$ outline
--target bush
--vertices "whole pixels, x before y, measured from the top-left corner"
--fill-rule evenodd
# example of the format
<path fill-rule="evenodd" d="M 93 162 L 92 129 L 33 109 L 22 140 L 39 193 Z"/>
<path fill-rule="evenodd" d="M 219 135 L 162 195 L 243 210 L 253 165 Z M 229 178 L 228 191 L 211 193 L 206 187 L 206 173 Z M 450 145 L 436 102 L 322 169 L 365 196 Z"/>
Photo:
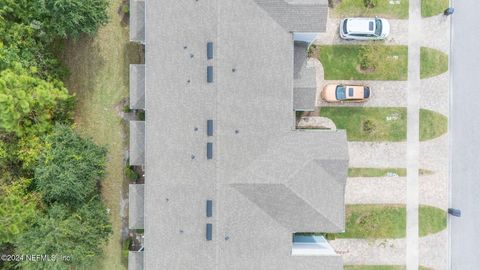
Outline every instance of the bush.
<path fill-rule="evenodd" d="M 377 4 L 377 0 L 364 0 L 364 4 L 366 8 L 374 8 Z"/>
<path fill-rule="evenodd" d="M 125 4 L 124 6 L 123 4 L 122 11 L 124 14 L 129 14 L 129 10 L 130 11 L 129 5 Z"/>
<path fill-rule="evenodd" d="M 375 132 L 376 128 L 376 127 L 375 123 L 370 120 L 367 120 L 363 122 L 363 131 L 368 134 L 371 134 Z"/>
<path fill-rule="evenodd" d="M 125 239 L 122 244 L 122 260 L 126 262 L 128 262 L 128 256 L 130 249 L 130 247 L 132 243 L 132 239 L 130 237 L 126 239 Z"/>
<path fill-rule="evenodd" d="M 143 121 L 145 121 L 145 112 L 143 111 L 141 111 L 137 113 L 137 116 L 138 120 Z"/>
<path fill-rule="evenodd" d="M 129 105 L 125 105 L 123 109 L 124 114 L 125 113 L 129 113 L 133 111 L 132 110 Z"/>
<path fill-rule="evenodd" d="M 129 180 L 134 181 L 138 180 L 140 177 L 140 175 L 134 170 L 133 170 L 132 166 L 126 166 L 124 170 L 125 175 Z"/>

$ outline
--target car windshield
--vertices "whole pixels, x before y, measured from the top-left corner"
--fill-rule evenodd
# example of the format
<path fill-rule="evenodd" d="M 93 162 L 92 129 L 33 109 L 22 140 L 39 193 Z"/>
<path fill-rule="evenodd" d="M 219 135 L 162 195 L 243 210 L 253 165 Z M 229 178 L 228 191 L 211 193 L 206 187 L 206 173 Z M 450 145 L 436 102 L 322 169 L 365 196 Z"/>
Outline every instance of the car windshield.
<path fill-rule="evenodd" d="M 344 86 L 340 85 L 339 84 L 336 88 L 336 99 L 338 100 L 342 100 L 346 99 L 346 90 Z"/>
<path fill-rule="evenodd" d="M 346 19 L 343 25 L 343 33 L 346 34 L 348 33 L 347 28 L 348 19 L 347 21 Z"/>
<path fill-rule="evenodd" d="M 375 26 L 376 26 L 375 30 L 375 34 L 376 36 L 380 36 L 382 33 L 382 21 L 380 19 L 376 19 L 375 22 Z"/>

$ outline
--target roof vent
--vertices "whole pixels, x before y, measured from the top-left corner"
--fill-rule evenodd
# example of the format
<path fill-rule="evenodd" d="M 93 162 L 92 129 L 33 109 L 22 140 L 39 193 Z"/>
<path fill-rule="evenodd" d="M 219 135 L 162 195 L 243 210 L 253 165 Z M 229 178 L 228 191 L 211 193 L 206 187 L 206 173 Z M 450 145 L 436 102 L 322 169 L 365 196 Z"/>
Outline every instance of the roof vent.
<path fill-rule="evenodd" d="M 207 120 L 207 136 L 213 136 L 213 120 Z"/>
<path fill-rule="evenodd" d="M 212 217 L 213 213 L 213 204 L 212 200 L 207 200 L 206 205 L 206 216 L 208 217 Z"/>
<path fill-rule="evenodd" d="M 207 45 L 207 59 L 213 59 L 213 42 L 208 42 Z"/>
<path fill-rule="evenodd" d="M 213 143 L 209 142 L 207 144 L 207 159 L 212 159 L 213 157 Z"/>
<path fill-rule="evenodd" d="M 213 228 L 212 224 L 208 223 L 206 226 L 206 239 L 207 241 L 211 241 L 212 239 L 212 230 L 213 230 L 212 226 Z"/>
<path fill-rule="evenodd" d="M 207 69 L 207 81 L 208 83 L 212 83 L 213 81 L 213 66 L 208 66 Z"/>

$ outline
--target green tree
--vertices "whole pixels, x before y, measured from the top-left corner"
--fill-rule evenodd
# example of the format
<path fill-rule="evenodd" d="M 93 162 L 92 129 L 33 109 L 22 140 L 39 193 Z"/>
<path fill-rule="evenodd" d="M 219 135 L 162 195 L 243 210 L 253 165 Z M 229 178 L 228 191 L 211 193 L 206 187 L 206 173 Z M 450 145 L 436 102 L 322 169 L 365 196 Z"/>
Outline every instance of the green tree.
<path fill-rule="evenodd" d="M 17 160 L 21 163 L 22 169 L 26 172 L 32 172 L 35 168 L 41 152 L 43 149 L 44 144 L 40 137 L 33 135 L 29 135 L 31 136 L 26 136 L 19 139 L 16 144 L 16 152 L 15 152 Z"/>
<path fill-rule="evenodd" d="M 71 112 L 72 101 L 73 97 L 69 95 L 62 82 L 55 80 L 47 81 L 34 76 L 35 70 L 29 72 L 17 65 L 14 69 L 6 69 L 0 73 L 0 130 L 20 136 L 27 134 L 43 134 L 50 130 L 53 126 L 53 120 L 61 120 L 58 118 L 69 118 L 69 112 Z M 62 119 L 66 121 L 71 119 Z"/>
<path fill-rule="evenodd" d="M 24 67 L 28 68 L 37 67 L 39 71 L 38 75 L 45 79 L 51 76 L 60 78 L 66 74 L 66 70 L 61 66 L 60 62 L 53 54 L 51 50 L 50 42 L 47 42 L 46 34 L 44 32 L 42 38 L 38 37 L 41 32 L 33 23 L 28 23 L 24 24 L 13 18 L 10 20 L 3 19 L 0 14 L 0 31 L 3 35 L 0 35 L 0 71 L 5 69 L 14 67 L 15 65 L 20 64 Z M 30 1 L 34 3 L 39 1 Z"/>
<path fill-rule="evenodd" d="M 17 245 L 17 254 L 45 254 L 56 255 L 58 259 L 61 256 L 70 256 L 71 260 L 59 260 L 56 262 L 28 262 L 20 263 L 21 268 L 26 270 L 35 269 L 64 270 L 89 266 L 93 263 L 96 256 L 102 252 L 101 246 L 106 242 L 111 232 L 111 227 L 107 212 L 100 200 L 94 198 L 76 211 L 73 211 L 64 205 L 58 204 L 52 205 L 45 216 L 39 219 L 30 230 L 22 235 Z"/>
<path fill-rule="evenodd" d="M 57 38 L 77 37 L 83 33 L 90 34 L 95 34 L 99 27 L 108 22 L 108 16 L 107 12 L 108 0 L 45 0 L 41 1 L 23 0 L 0 0 L 0 16 L 7 18 L 11 21 L 19 21 L 23 24 L 32 26 L 36 31 L 36 37 L 50 42 Z"/>
<path fill-rule="evenodd" d="M 39 216 L 39 213 L 37 209 L 40 201 L 38 194 L 34 193 L 28 193 L 26 190 L 31 181 L 29 180 L 22 179 L 16 181 L 9 185 L 4 185 L 0 186 L 0 229 L 0 243 L 16 243 L 17 237 L 27 230 L 32 225 L 35 218 Z"/>
<path fill-rule="evenodd" d="M 108 16 L 107 12 L 108 2 L 105 0 L 46 0 L 45 3 L 47 21 L 46 30 L 58 37 L 64 38 L 71 37 L 78 37 L 80 34 L 85 33 L 91 35 L 95 34 L 100 26 L 105 25 L 108 21 Z"/>
<path fill-rule="evenodd" d="M 50 135 L 45 138 L 45 147 L 40 156 L 39 161 L 34 173 L 35 184 L 38 191 L 43 195 L 44 201 L 51 204 L 56 202 L 65 204 L 74 207 L 78 207 L 98 193 L 98 184 L 104 174 L 104 168 L 106 160 L 106 152 L 105 148 L 95 145 L 91 140 L 82 138 L 69 127 L 60 125 L 57 125 Z"/>

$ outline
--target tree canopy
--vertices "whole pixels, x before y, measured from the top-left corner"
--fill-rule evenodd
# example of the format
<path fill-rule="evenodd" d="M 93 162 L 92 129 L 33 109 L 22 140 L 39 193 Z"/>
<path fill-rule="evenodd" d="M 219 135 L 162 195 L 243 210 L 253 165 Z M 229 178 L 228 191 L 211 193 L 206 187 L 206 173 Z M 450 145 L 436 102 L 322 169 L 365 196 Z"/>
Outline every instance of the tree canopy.
<path fill-rule="evenodd" d="M 72 269 L 72 265 L 79 267 L 84 267 L 90 265 L 94 262 L 93 258 L 102 252 L 101 246 L 109 236 L 111 232 L 111 227 L 109 223 L 107 211 L 99 199 L 94 198 L 76 211 L 72 212 L 67 206 L 59 204 L 53 204 L 48 211 L 46 215 L 38 219 L 34 226 L 24 234 L 19 241 L 17 251 L 18 254 L 47 254 L 57 256 L 58 259 L 62 256 L 70 256 L 70 260 L 65 260 L 59 259 L 55 262 L 38 262 L 34 263 L 28 262 L 21 264 L 22 270 L 39 269 L 68 270 Z"/>
<path fill-rule="evenodd" d="M 30 182 L 29 180 L 20 180 L 8 185 L 0 185 L 0 229 L 0 243 L 15 243 L 17 237 L 27 230 L 32 224 L 35 218 L 39 215 L 39 211 L 37 210 L 37 206 L 40 200 L 38 195 L 34 193 L 27 193 L 26 189 Z"/>
<path fill-rule="evenodd" d="M 43 196 L 45 202 L 50 203 L 62 203 L 73 207 L 77 207 L 97 194 L 97 186 L 104 173 L 104 167 L 106 160 L 106 150 L 94 144 L 91 140 L 82 138 L 67 126 L 57 125 L 50 135 L 47 136 L 45 140 L 46 145 L 41 154 L 38 165 L 35 170 L 34 176 L 36 188 Z"/>
<path fill-rule="evenodd" d="M 108 16 L 107 11 L 108 1 L 104 0 L 45 0 L 41 1 L 23 0 L 0 0 L 0 16 L 11 21 L 20 21 L 22 24 L 29 25 L 36 31 L 36 37 L 47 41 L 51 41 L 58 38 L 78 37 L 81 33 L 92 34 L 96 33 L 97 29 L 108 22 Z"/>
<path fill-rule="evenodd" d="M 42 134 L 49 130 L 53 126 L 52 120 L 59 116 L 64 117 L 66 114 L 65 110 L 72 104 L 72 98 L 68 93 L 61 82 L 56 80 L 48 81 L 33 76 L 23 68 L 18 66 L 13 69 L 6 69 L 0 73 L 0 129 L 7 133 L 13 133 L 19 136 L 27 134 Z"/>
<path fill-rule="evenodd" d="M 99 182 L 103 176 L 106 159 L 106 149 L 95 145 L 91 140 L 82 138 L 72 129 L 74 106 L 74 97 L 70 95 L 61 81 L 67 73 L 57 56 L 65 39 L 78 37 L 83 34 L 92 35 L 108 21 L 107 10 L 108 0 L 0 0 L 0 77 L 0 251 L 6 254 L 44 254 L 73 256 L 70 261 L 27 263 L 19 265 L 15 262 L 0 262 L 0 269 L 76 269 L 88 266 L 101 251 L 101 246 L 107 239 L 111 231 L 107 212 L 100 198 Z"/>

